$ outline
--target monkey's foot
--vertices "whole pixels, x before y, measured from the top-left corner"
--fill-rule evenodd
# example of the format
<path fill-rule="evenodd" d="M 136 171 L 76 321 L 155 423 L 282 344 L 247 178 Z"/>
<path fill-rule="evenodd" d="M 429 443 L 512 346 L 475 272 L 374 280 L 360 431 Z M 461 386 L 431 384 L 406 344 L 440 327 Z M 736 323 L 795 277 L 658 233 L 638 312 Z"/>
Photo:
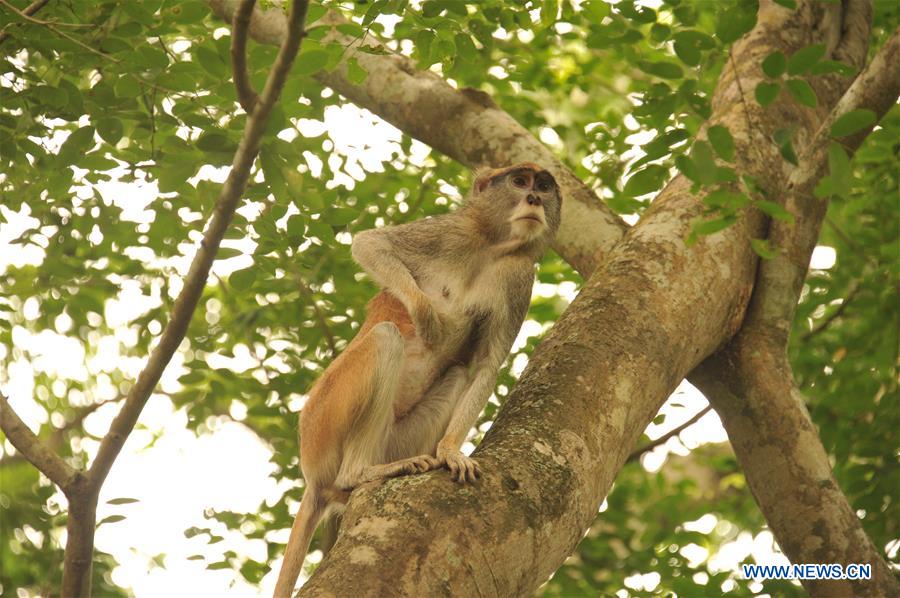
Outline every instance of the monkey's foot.
<path fill-rule="evenodd" d="M 448 451 L 439 457 L 450 471 L 452 477 L 457 483 L 474 482 L 480 477 L 480 469 L 477 462 L 458 451 L 452 452 Z"/>
<path fill-rule="evenodd" d="M 362 475 L 359 483 L 363 483 L 388 478 L 419 473 L 423 473 L 441 467 L 444 463 L 433 456 L 427 455 L 420 455 L 415 457 L 400 460 L 387 464 L 371 466 L 364 471 Z"/>

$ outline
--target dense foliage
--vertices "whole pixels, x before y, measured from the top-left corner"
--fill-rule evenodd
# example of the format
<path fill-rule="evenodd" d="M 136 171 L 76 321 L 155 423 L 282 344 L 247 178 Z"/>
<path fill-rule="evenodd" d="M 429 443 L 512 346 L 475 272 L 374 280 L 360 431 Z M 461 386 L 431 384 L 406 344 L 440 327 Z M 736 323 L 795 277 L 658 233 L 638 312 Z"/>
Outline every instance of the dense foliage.
<path fill-rule="evenodd" d="M 734 151 L 727 128 L 710 133 L 710 143 L 689 143 L 710 113 L 709 97 L 734 40 L 754 26 L 756 5 L 749 1 L 664 0 L 656 9 L 626 0 L 613 5 L 597 0 L 378 1 L 360 4 L 323 1 L 310 9 L 311 31 L 276 112 L 242 206 L 220 254 L 230 274 L 212 278 L 182 348 L 181 388 L 167 397 L 197 434 L 207 434 L 221 418 L 239 419 L 270 446 L 277 477 L 297 480 L 296 412 L 304 389 L 352 336 L 374 286 L 359 276 L 347 249 L 353 232 L 448 210 L 468 185 L 468 173 L 459 165 L 397 133 L 384 152 L 336 140 L 322 123 L 347 101 L 319 85 L 313 75 L 338 64 L 346 49 L 323 38 L 327 30 L 314 24 L 327 5 L 353 18 L 341 31 L 358 37 L 366 31 L 460 86 L 479 88 L 545 142 L 619 213 L 639 216 L 676 167 L 708 189 L 741 174 L 708 165 Z M 244 121 L 230 78 L 229 31 L 201 1 L 53 1 L 29 20 L 1 7 L 7 38 L 0 45 L 0 231 L 28 218 L 11 251 L 20 253 L 0 275 L 0 380 L 5 385 L 18 363 L 34 369 L 34 401 L 44 415 L 39 435 L 69 460 L 84 464 L 93 445 L 81 424 L 102 404 L 116 400 L 132 381 L 120 362 L 91 360 L 110 344 L 124 357 L 144 357 L 167 317 L 188 257 L 218 190 L 209 175 L 229 163 Z M 895 542 L 890 558 L 898 562 L 900 475 L 897 458 L 899 314 L 892 306 L 900 284 L 897 156 L 900 151 L 900 114 L 895 108 L 848 166 L 835 154 L 827 194 L 834 198 L 821 242 L 837 251 L 833 269 L 811 272 L 795 324 L 792 361 L 845 492 L 878 547 Z M 659 573 L 655 591 L 693 596 L 728 588 L 738 595 L 754 593 L 735 573 L 689 562 L 681 548 L 695 543 L 713 556 L 722 544 L 765 528 L 730 450 L 715 444 L 670 461 L 662 471 L 648 474 L 637 462 L 627 466 L 578 552 L 545 587 L 546 595 L 613 594 L 634 574 Z M 36 590 L 59 587 L 61 555 L 58 538 L 66 516 L 49 483 L 5 445 L 0 465 L 0 586 Z M 250 513 L 210 512 L 185 534 L 213 540 L 203 554 L 210 568 L 226 568 L 256 584 L 270 565 L 216 545 L 218 523 L 267 542 L 270 561 L 283 549 L 267 533 L 291 525 L 286 502 L 272 500 Z M 820 63 L 814 47 L 799 57 L 772 56 L 764 66 L 772 81 L 746 94 L 764 105 L 780 92 L 812 105 L 816 95 L 793 75 L 813 69 L 841 71 L 842 65 Z M 700 235 L 730 224 L 751 201 L 777 218 L 777 207 L 755 193 L 754 181 L 742 181 L 746 194 L 712 193 L 710 219 L 694 229 Z M 61 335 L 81 346 L 82 373 L 66 376 L 31 353 L 28 334 Z M 109 321 L 109 302 L 129 289 L 147 296 L 149 307 L 124 324 Z M 484 420 L 490 420 L 515 379 L 510 366 L 535 347 L 534 336 L 509 359 Z M 566 305 L 559 297 L 536 297 L 529 316 L 546 330 Z M 98 595 L 126 594 L 108 576 L 115 563 L 110 555 L 97 555 L 95 588 Z M 540 267 L 543 283 L 580 282 L 570 267 L 553 254 Z M 896 2 L 876 2 L 875 45 L 898 24 Z M 259 88 L 276 48 L 250 44 L 251 77 Z M 683 527 L 708 513 L 719 522 L 708 534 Z M 212 355 L 241 358 L 242 369 L 209 366 Z M 775 581 L 764 588 L 779 595 L 800 589 Z M 351 59 L 350 74 L 361 82 L 367 74 Z M 784 130 L 784 156 L 791 159 L 790 130 Z"/>

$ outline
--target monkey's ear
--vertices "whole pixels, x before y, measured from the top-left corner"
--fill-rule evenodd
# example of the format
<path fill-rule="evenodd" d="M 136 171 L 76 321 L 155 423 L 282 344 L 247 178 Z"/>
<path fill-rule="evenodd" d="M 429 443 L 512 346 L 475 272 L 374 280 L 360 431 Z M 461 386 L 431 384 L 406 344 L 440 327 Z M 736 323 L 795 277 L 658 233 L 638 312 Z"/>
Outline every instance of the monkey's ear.
<path fill-rule="evenodd" d="M 492 179 L 497 173 L 496 169 L 484 167 L 476 170 L 475 173 L 474 189 L 476 193 L 482 193 L 490 183 Z"/>

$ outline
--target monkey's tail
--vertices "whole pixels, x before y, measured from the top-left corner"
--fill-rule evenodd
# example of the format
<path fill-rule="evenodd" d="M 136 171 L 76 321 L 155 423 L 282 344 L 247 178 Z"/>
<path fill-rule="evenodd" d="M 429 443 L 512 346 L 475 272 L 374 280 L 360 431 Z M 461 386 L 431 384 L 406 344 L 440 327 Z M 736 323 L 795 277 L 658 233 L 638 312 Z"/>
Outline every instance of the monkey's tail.
<path fill-rule="evenodd" d="M 318 523 L 325 511 L 328 503 L 327 499 L 314 486 L 309 486 L 304 493 L 298 512 L 293 523 L 280 572 L 275 586 L 274 598 L 291 598 L 314 532 Z"/>

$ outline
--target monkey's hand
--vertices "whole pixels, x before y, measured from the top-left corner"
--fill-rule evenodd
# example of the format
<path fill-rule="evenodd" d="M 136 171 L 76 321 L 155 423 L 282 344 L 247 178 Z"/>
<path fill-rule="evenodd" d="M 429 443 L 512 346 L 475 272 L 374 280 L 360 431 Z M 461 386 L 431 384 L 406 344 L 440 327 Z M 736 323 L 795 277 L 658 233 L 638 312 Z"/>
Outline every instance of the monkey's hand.
<path fill-rule="evenodd" d="M 427 347 L 433 347 L 439 344 L 444 336 L 447 328 L 446 318 L 438 311 L 427 297 L 423 293 L 417 300 L 415 305 L 414 318 L 417 332 Z"/>
<path fill-rule="evenodd" d="M 479 467 L 476 461 L 466 456 L 458 450 L 449 450 L 444 448 L 438 447 L 437 452 L 437 457 L 449 470 L 452 478 L 458 483 L 473 482 L 477 480 L 481 475 Z"/>

